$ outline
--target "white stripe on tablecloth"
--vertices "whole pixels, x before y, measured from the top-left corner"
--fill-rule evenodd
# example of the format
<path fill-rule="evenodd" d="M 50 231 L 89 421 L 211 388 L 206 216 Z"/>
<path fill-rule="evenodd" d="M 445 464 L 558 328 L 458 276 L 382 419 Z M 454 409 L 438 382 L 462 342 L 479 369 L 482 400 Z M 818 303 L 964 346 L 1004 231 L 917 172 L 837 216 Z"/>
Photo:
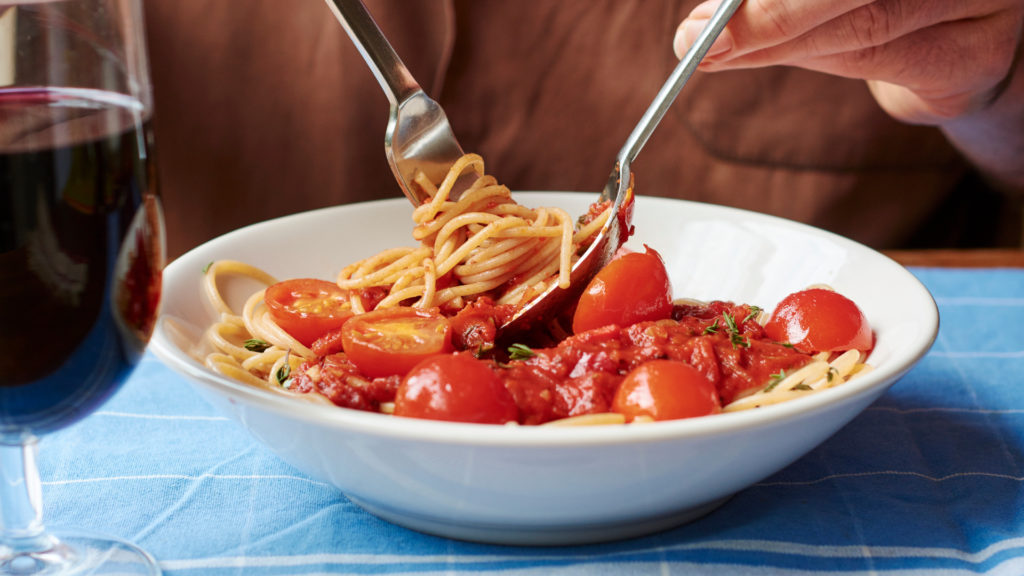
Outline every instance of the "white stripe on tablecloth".
<path fill-rule="evenodd" d="M 96 411 L 92 416 L 114 417 L 146 419 L 181 420 L 204 421 L 232 421 L 231 419 L 223 416 L 205 416 L 183 415 L 138 413 L 107 411 Z"/>
<path fill-rule="evenodd" d="M 160 561 L 161 566 L 168 570 L 193 570 L 207 568 L 279 567 L 334 564 L 375 565 L 398 564 L 445 564 L 449 565 L 498 563 L 555 562 L 578 561 L 590 564 L 616 562 L 620 557 L 667 551 L 681 551 L 714 550 L 740 552 L 781 554 L 811 558 L 858 558 L 867 557 L 892 559 L 905 558 L 940 558 L 957 560 L 973 564 L 985 562 L 997 554 L 1024 547 L 1024 536 L 996 542 L 977 552 L 968 552 L 954 548 L 887 546 L 828 546 L 779 541 L 755 540 L 728 540 L 688 543 L 603 553 L 593 552 L 585 554 L 552 552 L 547 554 L 465 555 L 434 554 L 428 555 L 364 554 L 319 554 L 280 556 L 243 556 L 170 560 Z M 1015 557 L 1010 560 L 1024 560 L 1024 557 Z"/>
<path fill-rule="evenodd" d="M 906 415 L 920 413 L 948 413 L 967 414 L 990 415 L 1009 415 L 1024 414 L 1024 409 L 988 409 L 976 408 L 946 407 L 901 408 L 890 406 L 877 406 L 873 405 L 868 407 L 866 411 L 874 411 L 887 412 Z"/>
<path fill-rule="evenodd" d="M 1024 358 L 1024 350 L 989 352 L 985 351 L 943 351 L 934 349 L 928 352 L 928 356 L 941 358 L 964 359 L 1013 359 Z"/>
<path fill-rule="evenodd" d="M 43 486 L 53 486 L 109 482 L 157 480 L 199 480 L 208 479 L 231 480 L 293 480 L 325 487 L 333 487 L 330 484 L 299 475 L 246 475 L 212 474 L 189 475 L 185 474 L 153 474 L 149 475 L 130 475 L 95 477 L 42 481 Z"/>
<path fill-rule="evenodd" d="M 980 477 L 1010 480 L 1018 482 L 1024 482 L 1024 476 L 1017 476 L 985 472 L 961 472 L 940 476 L 932 476 L 910 471 L 888 470 L 879 471 L 833 474 L 809 480 L 795 481 L 782 481 L 760 482 L 753 485 L 761 487 L 776 486 L 798 486 L 811 485 L 844 478 L 857 478 L 877 476 L 908 476 L 926 480 L 937 483 L 955 479 Z"/>

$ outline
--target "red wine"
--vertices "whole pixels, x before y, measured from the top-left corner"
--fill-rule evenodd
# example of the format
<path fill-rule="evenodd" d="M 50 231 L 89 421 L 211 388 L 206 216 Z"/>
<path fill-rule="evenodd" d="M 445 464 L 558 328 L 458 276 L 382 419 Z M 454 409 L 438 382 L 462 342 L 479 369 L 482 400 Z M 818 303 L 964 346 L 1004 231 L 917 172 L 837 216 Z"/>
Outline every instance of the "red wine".
<path fill-rule="evenodd" d="M 0 440 L 13 440 L 63 427 L 90 413 L 116 390 L 139 358 L 153 328 L 159 302 L 164 233 L 151 156 L 150 131 L 145 107 L 123 95 L 91 90 L 40 88 L 0 88 Z"/>

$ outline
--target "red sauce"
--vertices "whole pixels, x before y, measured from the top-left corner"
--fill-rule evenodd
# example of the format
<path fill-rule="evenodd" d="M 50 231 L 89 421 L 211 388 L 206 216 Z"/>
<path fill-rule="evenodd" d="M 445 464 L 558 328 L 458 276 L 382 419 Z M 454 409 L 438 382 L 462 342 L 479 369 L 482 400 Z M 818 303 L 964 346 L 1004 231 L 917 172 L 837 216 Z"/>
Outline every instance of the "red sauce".
<path fill-rule="evenodd" d="M 358 290 L 357 292 L 366 310 L 372 310 L 389 294 L 390 286 L 371 286 Z"/>
<path fill-rule="evenodd" d="M 400 379 L 396 376 L 377 378 L 369 378 L 363 375 L 344 353 L 336 353 L 302 363 L 290 382 L 289 389 L 299 393 L 319 392 L 338 406 L 367 411 L 379 411 L 381 402 L 389 402 L 394 400 Z"/>
<path fill-rule="evenodd" d="M 607 412 L 617 387 L 626 374 L 639 365 L 654 359 L 679 360 L 693 365 L 714 383 L 724 404 L 729 403 L 745 390 L 765 386 L 773 375 L 783 370 L 790 371 L 809 362 L 810 357 L 786 346 L 766 340 L 762 326 L 753 320 L 750 307 L 723 302 L 714 302 L 705 307 L 676 307 L 672 320 L 639 323 L 625 328 L 610 326 L 569 337 L 553 348 L 534 350 L 535 356 L 526 360 L 512 361 L 500 369 L 521 410 L 521 423 L 536 424 L 563 417 L 594 413 Z M 727 316 L 735 328 L 730 330 Z"/>
<path fill-rule="evenodd" d="M 450 318 L 453 346 L 459 350 L 489 350 L 493 347 L 497 334 L 497 328 L 510 319 L 516 310 L 515 306 L 509 305 L 495 305 L 491 299 L 483 297 L 472 302 Z"/>
<path fill-rule="evenodd" d="M 723 404 L 729 403 L 746 390 L 763 387 L 780 371 L 792 371 L 810 361 L 810 356 L 767 339 L 763 327 L 754 320 L 754 311 L 749 305 L 713 302 L 702 306 L 675 305 L 671 319 L 639 323 L 628 327 L 608 326 L 568 337 L 553 347 L 533 349 L 533 357 L 520 360 L 491 360 L 493 369 L 500 375 L 519 408 L 519 423 L 536 424 L 571 416 L 608 412 L 617 388 L 627 373 L 647 361 L 664 358 L 686 362 L 695 367 L 715 384 Z M 398 383 L 398 378 L 368 379 L 342 354 L 334 354 L 303 365 L 294 385 L 297 391 L 318 390 L 340 406 L 366 410 L 378 410 L 381 402 L 393 400 Z M 506 312 L 485 302 L 469 308 L 453 320 L 457 338 L 467 344 L 461 349 L 476 350 L 493 346 L 494 326 Z"/>

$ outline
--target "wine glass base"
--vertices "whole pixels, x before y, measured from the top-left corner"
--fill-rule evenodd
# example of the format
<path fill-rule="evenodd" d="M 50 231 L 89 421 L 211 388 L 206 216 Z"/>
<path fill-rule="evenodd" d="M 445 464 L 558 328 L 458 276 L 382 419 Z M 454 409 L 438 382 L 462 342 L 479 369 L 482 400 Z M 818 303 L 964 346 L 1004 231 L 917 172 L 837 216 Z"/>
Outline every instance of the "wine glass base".
<path fill-rule="evenodd" d="M 99 576 L 104 575 L 159 576 L 161 571 L 155 559 L 145 551 L 128 542 L 113 537 L 73 531 L 53 530 L 52 546 L 38 552 L 16 552 L 0 543 L 0 576 Z"/>

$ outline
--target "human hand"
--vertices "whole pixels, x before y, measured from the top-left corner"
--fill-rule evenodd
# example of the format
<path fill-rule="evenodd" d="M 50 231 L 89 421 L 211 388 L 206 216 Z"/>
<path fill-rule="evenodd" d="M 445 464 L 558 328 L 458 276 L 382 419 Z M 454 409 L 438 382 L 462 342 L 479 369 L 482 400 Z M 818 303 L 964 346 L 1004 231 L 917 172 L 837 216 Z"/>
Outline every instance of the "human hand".
<path fill-rule="evenodd" d="M 919 124 L 942 125 L 985 109 L 1001 95 L 1012 79 L 1024 24 L 1024 0 L 749 0 L 742 5 L 706 55 L 700 70 L 713 71 L 781 65 L 790 65 L 866 81 L 880 106 L 898 120 Z M 673 45 L 680 57 L 695 40 L 721 0 L 709 0 L 697 6 L 679 26 Z"/>

